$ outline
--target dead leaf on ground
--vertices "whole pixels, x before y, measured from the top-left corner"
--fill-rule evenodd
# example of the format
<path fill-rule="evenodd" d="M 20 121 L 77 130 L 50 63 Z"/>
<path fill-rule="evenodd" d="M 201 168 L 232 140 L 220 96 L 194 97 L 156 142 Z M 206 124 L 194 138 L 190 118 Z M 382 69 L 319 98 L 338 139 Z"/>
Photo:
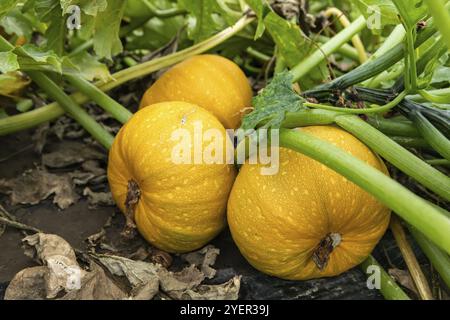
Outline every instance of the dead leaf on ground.
<path fill-rule="evenodd" d="M 88 197 L 88 202 L 90 207 L 105 206 L 113 206 L 115 205 L 114 201 L 110 192 L 96 192 L 92 191 L 89 187 L 86 187 L 83 191 L 83 195 Z"/>
<path fill-rule="evenodd" d="M 26 254 L 44 265 L 25 269 L 18 273 L 11 282 L 6 291 L 5 299 L 52 299 L 75 300 L 124 299 L 148 300 L 153 298 L 157 295 L 164 296 L 169 299 L 238 299 L 240 284 L 240 276 L 236 276 L 223 284 L 211 285 L 202 284 L 206 275 L 193 264 L 177 272 L 170 271 L 159 264 L 137 261 L 118 256 L 93 254 L 85 255 L 85 261 L 90 267 L 89 271 L 81 268 L 78 264 L 74 250 L 65 240 L 58 236 L 47 234 L 39 233 L 23 239 Z M 131 290 L 125 289 L 116 283 L 114 276 L 123 277 L 127 280 Z M 212 249 L 208 248 L 204 252 Z"/>
<path fill-rule="evenodd" d="M 49 196 L 54 195 L 53 201 L 60 209 L 65 209 L 78 200 L 78 196 L 75 191 L 71 179 L 69 175 L 58 175 L 47 172 L 44 168 L 37 168 L 35 169 L 27 170 L 21 175 L 12 179 L 0 179 L 0 193 L 9 194 L 12 204 L 12 205 L 21 204 L 29 204 L 34 205 L 48 198 Z"/>
<path fill-rule="evenodd" d="M 159 264 L 131 260 L 120 256 L 100 255 L 93 255 L 98 261 L 114 275 L 126 277 L 132 289 L 134 299 L 140 298 L 151 299 L 160 291 L 169 298 L 176 299 L 237 299 L 240 286 L 240 277 L 235 277 L 225 283 L 217 285 L 204 285 L 200 284 L 205 280 L 205 274 L 201 271 L 193 264 L 178 272 L 173 272 L 168 270 Z"/>
<path fill-rule="evenodd" d="M 190 289 L 183 292 L 172 292 L 171 295 L 172 298 L 180 300 L 237 300 L 239 296 L 240 285 L 241 281 L 241 276 L 235 276 L 228 281 L 222 284 L 216 285 L 202 285 L 198 286 L 195 290 Z"/>
<path fill-rule="evenodd" d="M 185 254 L 182 255 L 182 258 L 189 263 L 195 265 L 205 274 L 206 278 L 211 279 L 215 276 L 216 270 L 210 266 L 214 265 L 217 258 L 220 253 L 220 249 L 216 248 L 212 245 L 208 245 L 203 248 L 197 251 Z"/>
<path fill-rule="evenodd" d="M 92 147 L 79 142 L 73 141 L 64 141 L 57 144 L 56 150 L 42 155 L 42 162 L 46 167 L 53 168 L 62 168 L 70 166 L 75 164 L 79 164 L 84 162 L 88 160 L 100 160 L 105 159 L 106 155 L 98 150 Z"/>
<path fill-rule="evenodd" d="M 62 299 L 67 300 L 116 299 L 124 299 L 128 297 L 127 293 L 121 289 L 107 276 L 102 268 L 95 263 L 91 261 L 90 266 L 90 271 L 86 271 L 81 268 L 77 262 L 74 250 L 65 240 L 56 235 L 39 233 L 23 239 L 25 254 L 35 259 L 44 265 L 42 266 L 27 268 L 19 272 L 10 283 L 5 293 L 5 300 L 24 299 Z"/>
<path fill-rule="evenodd" d="M 391 275 L 396 281 L 398 283 L 404 287 L 410 290 L 416 294 L 418 295 L 418 292 L 413 280 L 409 272 L 410 271 L 394 268 L 392 268 L 388 270 L 389 275 Z"/>

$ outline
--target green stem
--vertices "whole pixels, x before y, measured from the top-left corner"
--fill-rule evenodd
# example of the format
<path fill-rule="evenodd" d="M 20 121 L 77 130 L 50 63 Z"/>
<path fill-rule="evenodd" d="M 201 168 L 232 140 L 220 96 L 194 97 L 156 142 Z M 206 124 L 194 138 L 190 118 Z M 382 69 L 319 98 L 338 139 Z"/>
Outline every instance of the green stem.
<path fill-rule="evenodd" d="M 110 97 L 102 91 L 97 87 L 86 80 L 82 78 L 77 76 L 67 75 L 66 78 L 72 85 L 85 95 L 91 99 L 95 102 L 106 111 L 110 113 L 113 117 L 115 119 L 123 124 L 126 123 L 133 114 L 123 106 Z"/>
<path fill-rule="evenodd" d="M 429 11 L 433 17 L 434 21 L 442 36 L 445 40 L 447 46 L 450 50 L 450 16 L 446 7 L 443 0 L 425 0 Z"/>
<path fill-rule="evenodd" d="M 417 73 L 416 58 L 416 54 L 414 44 L 415 33 L 415 29 L 410 29 L 412 30 L 407 30 L 406 35 L 407 51 L 407 55 L 405 58 L 405 66 L 407 66 L 407 71 L 405 74 L 405 78 L 406 90 L 410 93 L 415 93 L 417 90 Z"/>
<path fill-rule="evenodd" d="M 157 8 L 154 4 L 147 0 L 142 0 L 147 7 L 152 13 L 152 15 L 161 18 L 168 18 L 179 15 L 185 14 L 187 13 L 184 9 L 176 8 L 164 9 L 164 10 Z"/>
<path fill-rule="evenodd" d="M 388 137 L 393 140 L 393 141 L 406 148 L 430 149 L 430 145 L 428 144 L 426 140 L 420 138 L 412 137 L 392 136 Z"/>
<path fill-rule="evenodd" d="M 419 112 L 415 112 L 414 118 L 414 122 L 417 128 L 420 133 L 424 138 L 431 146 L 435 150 L 442 156 L 446 159 L 450 161 L 450 141 L 437 129 L 430 123 L 426 117 Z"/>
<path fill-rule="evenodd" d="M 427 91 L 423 90 L 419 91 L 419 94 L 408 96 L 407 98 L 414 101 L 419 103 L 429 101 L 436 103 L 450 103 L 450 88 L 444 88 L 440 89 L 430 90 Z"/>
<path fill-rule="evenodd" d="M 420 137 L 420 134 L 415 127 L 410 121 L 398 121 L 390 120 L 380 117 L 369 116 L 366 121 L 375 128 L 382 132 L 386 134 L 395 136 L 414 137 Z"/>
<path fill-rule="evenodd" d="M 449 289 L 450 287 L 450 259 L 449 255 L 444 252 L 435 245 L 430 241 L 420 232 L 416 228 L 409 226 L 409 229 L 414 238 L 430 261 L 443 280 L 446 284 Z"/>
<path fill-rule="evenodd" d="M 369 256 L 360 266 L 365 274 L 369 276 L 373 275 L 373 268 L 380 271 L 380 291 L 384 298 L 388 300 L 410 300 L 409 296 L 396 284 L 395 280 L 390 277 L 390 276 L 382 267 L 376 260 L 373 256 Z"/>
<path fill-rule="evenodd" d="M 233 36 L 254 20 L 254 18 L 243 17 L 233 26 L 228 28 L 206 40 L 194 46 L 184 50 L 159 58 L 150 61 L 118 72 L 112 75 L 113 80 L 106 82 L 97 82 L 95 85 L 102 91 L 108 91 L 123 84 L 128 81 L 148 74 L 174 64 L 194 55 L 202 53 L 209 50 L 232 37 Z M 0 119 L 0 136 L 27 129 L 34 127 L 42 123 L 53 120 L 64 114 L 64 110 L 56 103 L 52 103 L 38 109 L 3 119 Z M 70 96 L 76 103 L 81 104 L 88 102 L 89 98 L 80 93 L 75 93 Z"/>
<path fill-rule="evenodd" d="M 336 51 L 336 52 L 341 54 L 345 57 L 346 57 L 355 61 L 359 61 L 359 57 L 358 53 L 355 48 L 350 45 L 346 43 L 339 47 Z M 330 38 L 322 35 L 318 35 L 314 36 L 313 40 L 316 40 L 322 43 L 326 43 L 326 42 L 330 41 Z"/>
<path fill-rule="evenodd" d="M 251 47 L 248 47 L 246 50 L 247 53 L 253 57 L 263 62 L 268 62 L 271 58 L 271 57 Z"/>
<path fill-rule="evenodd" d="M 194 55 L 202 53 L 211 49 L 227 40 L 243 29 L 254 20 L 254 18 L 245 16 L 237 21 L 235 25 L 229 27 L 212 37 L 195 45 L 175 53 L 134 66 L 128 68 L 120 71 L 111 76 L 115 79 L 105 83 L 99 82 L 95 84 L 103 91 L 107 91 L 131 80 L 139 78 L 166 67 L 173 65 Z"/>
<path fill-rule="evenodd" d="M 311 71 L 315 67 L 327 57 L 334 52 L 344 44 L 351 40 L 353 36 L 361 31 L 366 25 L 366 21 L 364 17 L 361 16 L 354 21 L 346 28 L 341 31 L 332 38 L 326 43 L 322 45 L 319 49 L 315 51 L 305 59 L 301 61 L 298 65 L 291 69 L 291 73 L 293 74 L 294 78 L 294 82 L 296 82 Z"/>
<path fill-rule="evenodd" d="M 400 103 L 406 96 L 406 92 L 402 92 L 394 99 L 383 106 L 372 108 L 357 109 L 345 108 L 335 107 L 321 104 L 306 102 L 302 103 L 305 106 L 331 111 L 335 111 L 344 113 L 349 114 L 367 114 L 380 113 L 384 113 L 390 110 Z"/>
<path fill-rule="evenodd" d="M 342 90 L 371 78 L 388 69 L 401 60 L 404 56 L 405 45 L 402 43 L 398 44 L 384 54 L 370 60 L 338 78 L 315 89 L 316 90 L 326 90 L 335 89 Z M 415 44 L 415 49 L 432 36 L 436 31 L 433 25 L 432 21 L 428 21 L 428 26 L 418 34 Z"/>
<path fill-rule="evenodd" d="M 450 103 L 450 95 L 434 95 L 430 92 L 428 92 L 424 90 L 419 90 L 418 93 L 425 99 L 430 102 L 440 104 L 445 104 Z M 446 88 L 449 89 L 450 89 L 450 88 Z"/>
<path fill-rule="evenodd" d="M 446 159 L 432 159 L 428 160 L 426 160 L 424 161 L 430 165 L 435 166 L 450 166 L 450 161 L 449 161 Z"/>
<path fill-rule="evenodd" d="M 356 116 L 347 116 L 338 116 L 335 120 L 337 124 L 354 135 L 385 159 L 402 171 L 416 180 L 448 201 L 450 201 L 450 178 L 426 163 L 416 156 L 377 130 L 367 123 Z"/>
<path fill-rule="evenodd" d="M 300 130 L 280 129 L 280 146 L 290 148 L 324 164 L 345 177 L 372 195 L 394 211 L 406 221 L 418 229 L 426 236 L 436 244 L 443 248 L 446 252 L 450 253 L 450 218 L 421 198 L 388 176 L 361 160 L 356 158 L 347 152 L 328 142 L 322 140 Z M 346 115 L 336 118 L 346 118 L 351 117 Z"/>
<path fill-rule="evenodd" d="M 82 108 L 72 99 L 67 95 L 64 92 L 59 86 L 42 73 L 32 71 L 27 73 L 32 80 L 42 88 L 51 97 L 58 102 L 60 106 L 100 143 L 107 149 L 111 147 L 114 137 L 108 132 L 98 123 Z"/>
<path fill-rule="evenodd" d="M 287 113 L 283 122 L 282 125 L 283 128 L 295 128 L 304 126 L 317 125 L 329 125 L 334 123 L 334 120 L 337 114 L 336 112 L 331 112 L 326 110 L 314 109 L 309 110 L 303 110 L 299 112 L 295 112 Z"/>

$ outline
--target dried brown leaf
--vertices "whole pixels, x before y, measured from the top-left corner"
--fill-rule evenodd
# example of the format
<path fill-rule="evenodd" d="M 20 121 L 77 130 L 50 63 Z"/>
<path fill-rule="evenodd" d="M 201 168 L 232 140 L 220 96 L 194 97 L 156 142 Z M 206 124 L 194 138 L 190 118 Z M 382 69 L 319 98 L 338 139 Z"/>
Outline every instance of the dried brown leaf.
<path fill-rule="evenodd" d="M 11 179 L 0 179 L 0 193 L 4 193 L 9 195 L 12 203 L 12 205 L 21 204 L 29 204 L 33 205 L 38 203 L 52 195 L 54 195 L 53 203 L 57 204 L 60 209 L 65 209 L 75 202 L 78 198 L 69 175 L 58 175 L 47 172 L 45 169 L 39 168 L 26 171 L 18 177 Z"/>
<path fill-rule="evenodd" d="M 57 145 L 56 150 L 42 155 L 42 162 L 46 167 L 53 168 L 62 168 L 76 164 L 82 163 L 88 160 L 98 160 L 105 159 L 105 154 L 92 147 L 79 142 L 71 141 L 63 141 Z"/>

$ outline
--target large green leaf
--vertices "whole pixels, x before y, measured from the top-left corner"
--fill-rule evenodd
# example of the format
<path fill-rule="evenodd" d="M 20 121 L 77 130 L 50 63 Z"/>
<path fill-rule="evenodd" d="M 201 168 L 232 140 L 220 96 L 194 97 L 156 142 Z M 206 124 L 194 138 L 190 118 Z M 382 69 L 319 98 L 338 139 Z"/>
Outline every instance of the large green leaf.
<path fill-rule="evenodd" d="M 401 16 L 404 22 L 408 28 L 415 27 L 416 23 L 425 17 L 427 13 L 427 7 L 424 5 L 423 0 L 392 0 L 397 9 Z"/>
<path fill-rule="evenodd" d="M 235 19 L 234 17 L 230 17 L 218 4 L 217 0 L 178 0 L 181 8 L 183 8 L 189 12 L 188 31 L 190 38 L 196 42 L 199 42 L 209 37 L 222 29 L 226 26 L 232 24 Z"/>
<path fill-rule="evenodd" d="M 282 18 L 272 11 L 265 17 L 264 21 L 266 28 L 274 40 L 280 53 L 286 62 L 288 67 L 292 68 L 298 64 L 317 48 L 313 41 L 306 36 L 297 25 Z M 299 81 L 302 89 L 308 89 L 323 82 L 328 76 L 328 71 L 326 62 L 323 62 L 318 65 L 314 71 L 305 76 Z"/>
<path fill-rule="evenodd" d="M 242 123 L 241 128 L 246 130 L 255 128 L 264 122 L 264 128 L 280 128 L 285 116 L 286 112 L 295 112 L 303 108 L 303 99 L 293 90 L 292 85 L 293 76 L 288 71 L 277 74 L 258 96 L 254 97 L 252 103 L 254 111 L 244 117 Z"/>
<path fill-rule="evenodd" d="M 109 0 L 106 10 L 101 12 L 97 16 L 95 26 L 94 45 L 94 49 L 97 55 L 101 57 L 105 57 L 109 59 L 113 56 L 121 52 L 123 48 L 119 35 L 120 26 L 126 3 L 126 0 Z"/>
<path fill-rule="evenodd" d="M 2 18 L 0 20 L 0 25 L 4 30 L 8 34 L 12 35 L 23 36 L 29 40 L 31 37 L 33 30 L 33 22 L 29 20 L 27 16 L 23 15 L 19 9 L 15 8 Z"/>
<path fill-rule="evenodd" d="M 398 14 L 397 10 L 395 6 L 391 0 L 353 0 L 353 1 L 361 12 L 366 18 L 369 29 L 376 33 L 380 33 L 384 26 L 389 25 L 395 25 L 399 23 Z"/>

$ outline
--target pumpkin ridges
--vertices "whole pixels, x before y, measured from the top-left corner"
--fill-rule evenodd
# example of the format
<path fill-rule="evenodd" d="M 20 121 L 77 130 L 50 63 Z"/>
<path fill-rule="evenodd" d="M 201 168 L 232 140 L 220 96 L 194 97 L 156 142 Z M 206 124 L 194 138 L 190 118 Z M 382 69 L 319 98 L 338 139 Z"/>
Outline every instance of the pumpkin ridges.
<path fill-rule="evenodd" d="M 238 128 L 242 114 L 240 113 L 241 109 L 251 107 L 252 90 L 245 75 L 235 63 L 225 58 L 213 55 L 198 55 L 190 58 L 174 66 L 161 76 L 146 92 L 141 100 L 140 109 L 154 103 L 165 101 L 184 101 L 196 104 L 212 112 L 222 123 L 227 128 Z"/>
<path fill-rule="evenodd" d="M 172 148 L 180 141 L 171 140 L 172 131 L 180 128 L 187 129 L 192 135 L 195 121 L 203 122 L 203 132 L 210 128 L 220 129 L 224 138 L 228 138 L 222 125 L 212 114 L 197 106 L 181 102 L 160 103 L 137 112 L 122 129 L 114 143 L 110 153 L 110 163 L 108 167 L 108 173 L 115 201 L 119 201 L 118 205 L 123 210 L 123 189 L 128 180 L 135 179 L 142 192 L 135 211 L 135 219 L 139 230 L 152 244 L 161 249 L 172 252 L 184 252 L 196 249 L 212 239 L 225 225 L 225 212 L 226 200 L 235 175 L 233 165 L 193 165 L 173 164 L 171 157 Z M 172 185 L 172 189 L 168 188 L 165 184 Z M 204 141 L 204 145 L 210 142 Z M 187 183 L 183 184 L 185 178 Z"/>
<path fill-rule="evenodd" d="M 274 176 L 260 176 L 258 172 L 259 166 L 244 164 L 237 178 L 228 202 L 228 221 L 233 238 L 243 254 L 254 267 L 266 273 L 289 279 L 306 279 L 336 275 L 361 262 L 370 252 L 386 229 L 389 218 L 389 209 L 385 208 L 371 196 L 346 180 L 344 184 L 341 176 L 317 162 L 303 155 L 280 148 L 280 172 Z M 328 234 L 334 232 L 339 233 L 342 237 L 341 243 L 330 252 L 324 271 L 319 270 L 311 258 L 321 240 Z M 362 157 L 383 171 L 383 166 L 378 162 L 378 158 L 371 154 L 369 150 L 352 136 L 344 134 L 346 143 L 342 148 L 352 151 L 357 158 L 360 153 L 370 153 Z M 319 137 L 329 141 L 330 134 L 333 138 L 339 138 L 340 129 L 332 127 L 312 127 L 305 130 L 322 132 Z M 288 220 L 288 211 L 295 207 L 298 235 L 292 232 Z M 266 218 L 262 219 L 248 208 L 252 202 L 258 202 L 261 209 L 265 211 Z M 363 194 L 357 200 L 365 203 L 365 207 L 371 210 L 359 215 L 362 205 L 356 202 L 352 205 L 351 198 L 355 194 Z M 341 212 L 349 216 L 342 224 L 333 222 L 340 216 L 332 212 L 336 207 L 336 213 Z M 338 190 L 347 201 L 336 199 L 332 201 L 328 198 L 335 195 Z M 318 211 L 314 217 L 314 204 L 320 198 L 324 205 L 315 204 Z M 365 237 L 364 241 L 355 242 L 351 237 Z M 337 180 L 333 188 L 329 181 L 330 176 Z M 257 190 L 250 190 L 249 185 L 256 185 Z M 278 213 L 278 207 L 284 204 L 282 212 Z M 278 190 L 273 193 L 267 191 L 274 187 Z M 262 184 L 266 184 L 266 191 L 261 191 Z M 256 241 L 253 234 L 259 234 L 260 238 Z M 354 233 L 348 233 L 346 227 L 350 228 Z M 309 241 L 302 240 L 309 234 Z M 305 207 L 305 203 L 313 205 L 313 207 Z M 297 192 L 290 194 L 293 189 Z M 283 164 L 287 158 L 288 163 Z"/>

